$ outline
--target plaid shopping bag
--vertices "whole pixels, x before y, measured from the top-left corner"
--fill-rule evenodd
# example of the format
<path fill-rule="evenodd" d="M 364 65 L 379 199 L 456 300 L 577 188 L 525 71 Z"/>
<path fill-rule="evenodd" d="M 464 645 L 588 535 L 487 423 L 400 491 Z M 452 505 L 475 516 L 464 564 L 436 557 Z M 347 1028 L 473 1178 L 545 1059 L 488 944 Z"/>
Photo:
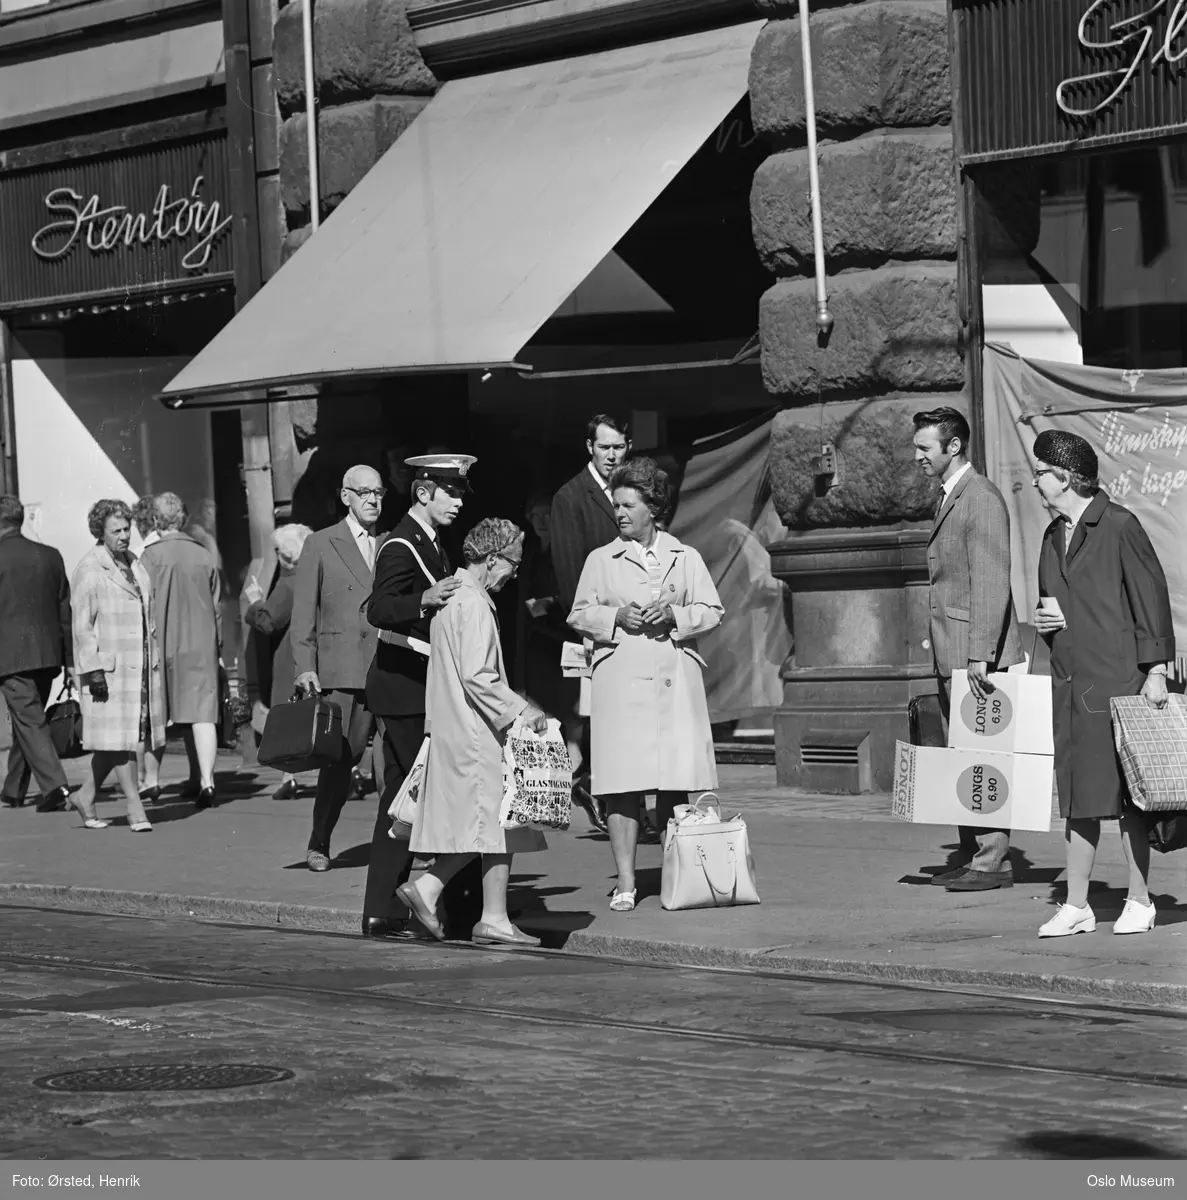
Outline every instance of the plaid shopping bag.
<path fill-rule="evenodd" d="M 1138 808 L 1148 812 L 1187 810 L 1187 697 L 1173 693 L 1165 710 L 1151 707 L 1143 696 L 1121 696 L 1110 699 L 1115 743 L 1132 801 Z"/>

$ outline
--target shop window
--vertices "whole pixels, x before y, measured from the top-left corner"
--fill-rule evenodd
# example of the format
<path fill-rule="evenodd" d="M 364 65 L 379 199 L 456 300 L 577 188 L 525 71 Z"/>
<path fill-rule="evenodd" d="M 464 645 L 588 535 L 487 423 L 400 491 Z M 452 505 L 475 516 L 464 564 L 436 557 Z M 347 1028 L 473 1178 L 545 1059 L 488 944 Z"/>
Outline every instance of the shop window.
<path fill-rule="evenodd" d="M 978 248 L 987 340 L 1010 341 L 1020 353 L 1110 367 L 1150 369 L 1187 366 L 1187 143 L 1172 143 L 1090 155 L 1015 161 L 976 171 Z"/>

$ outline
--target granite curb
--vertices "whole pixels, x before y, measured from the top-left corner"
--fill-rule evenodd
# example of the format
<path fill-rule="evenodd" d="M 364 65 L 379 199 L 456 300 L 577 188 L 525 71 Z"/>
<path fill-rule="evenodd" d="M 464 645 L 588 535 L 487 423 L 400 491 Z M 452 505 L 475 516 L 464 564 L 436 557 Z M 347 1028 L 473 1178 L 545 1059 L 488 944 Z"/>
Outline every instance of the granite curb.
<path fill-rule="evenodd" d="M 564 942 L 564 952 L 666 965 L 805 975 L 870 982 L 985 988 L 1054 998 L 1092 1000 L 1187 1012 L 1187 984 L 1151 983 L 1015 971 L 974 970 L 781 953 L 779 947 L 768 950 L 741 949 L 588 933 L 577 929 Z M 69 911 L 157 918 L 169 917 L 327 933 L 357 934 L 359 914 L 331 907 L 60 885 L 0 883 L 0 903 Z"/>

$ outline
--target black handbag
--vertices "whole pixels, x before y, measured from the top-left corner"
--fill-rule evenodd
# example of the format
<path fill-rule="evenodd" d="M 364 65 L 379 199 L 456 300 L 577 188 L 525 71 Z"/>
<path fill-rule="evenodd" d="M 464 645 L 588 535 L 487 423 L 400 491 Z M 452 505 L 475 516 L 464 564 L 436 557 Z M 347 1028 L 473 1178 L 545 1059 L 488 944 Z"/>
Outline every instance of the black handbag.
<path fill-rule="evenodd" d="M 908 718 L 910 743 L 916 746 L 945 747 L 947 743 L 944 730 L 939 696 L 934 693 L 915 696 L 908 702 Z"/>
<path fill-rule="evenodd" d="M 46 709 L 46 715 L 51 741 L 60 760 L 82 757 L 87 753 L 83 748 L 83 721 L 81 707 L 72 685 L 66 684 L 61 690 L 56 701 Z"/>
<path fill-rule="evenodd" d="M 317 769 L 339 762 L 343 756 L 344 740 L 341 708 L 317 694 L 274 706 L 269 710 L 257 754 L 258 763 L 289 773 L 296 773 Z"/>
<path fill-rule="evenodd" d="M 1169 853 L 1176 850 L 1187 848 L 1187 811 L 1167 811 L 1148 814 L 1148 838 L 1152 848 L 1162 853 Z"/>

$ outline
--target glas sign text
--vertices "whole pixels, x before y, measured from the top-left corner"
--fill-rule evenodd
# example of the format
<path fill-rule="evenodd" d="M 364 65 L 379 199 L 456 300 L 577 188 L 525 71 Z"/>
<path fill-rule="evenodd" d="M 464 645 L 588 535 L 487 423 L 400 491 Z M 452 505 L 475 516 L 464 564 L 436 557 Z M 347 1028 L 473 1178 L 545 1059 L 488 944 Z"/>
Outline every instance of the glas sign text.
<path fill-rule="evenodd" d="M 44 203 L 50 212 L 61 216 L 38 230 L 32 238 L 32 248 L 40 258 L 51 261 L 64 258 L 81 239 L 92 253 L 109 252 L 120 246 L 130 248 L 135 244 L 168 243 L 176 239 L 195 239 L 181 261 L 182 269 L 198 271 L 208 264 L 215 242 L 233 221 L 231 214 L 225 215 L 218 200 L 208 203 L 200 197 L 204 176 L 198 175 L 189 193 L 173 200 L 168 184 L 162 185 L 149 212 L 132 213 L 126 205 L 103 206 L 100 196 L 93 195 L 86 199 L 71 187 L 60 187 L 47 194 Z"/>
<path fill-rule="evenodd" d="M 1087 52 L 1124 52 L 1124 64 L 1112 69 L 1092 72 L 1062 80 L 1056 89 L 1055 97 L 1058 107 L 1067 115 L 1077 117 L 1092 115 L 1110 106 L 1129 85 L 1145 62 L 1152 68 L 1163 62 L 1173 66 L 1187 55 L 1187 0 L 1151 0 L 1143 10 L 1135 15 L 1104 25 L 1107 14 L 1101 11 L 1114 4 L 1116 0 L 1091 0 L 1077 27 L 1078 44 Z M 1094 83 L 1106 88 L 1115 79 L 1115 86 L 1099 101 L 1089 104 L 1087 99 L 1073 100 L 1068 95 L 1069 90 L 1079 90 L 1080 95 Z M 1095 18 L 1099 18 L 1091 30 Z"/>

